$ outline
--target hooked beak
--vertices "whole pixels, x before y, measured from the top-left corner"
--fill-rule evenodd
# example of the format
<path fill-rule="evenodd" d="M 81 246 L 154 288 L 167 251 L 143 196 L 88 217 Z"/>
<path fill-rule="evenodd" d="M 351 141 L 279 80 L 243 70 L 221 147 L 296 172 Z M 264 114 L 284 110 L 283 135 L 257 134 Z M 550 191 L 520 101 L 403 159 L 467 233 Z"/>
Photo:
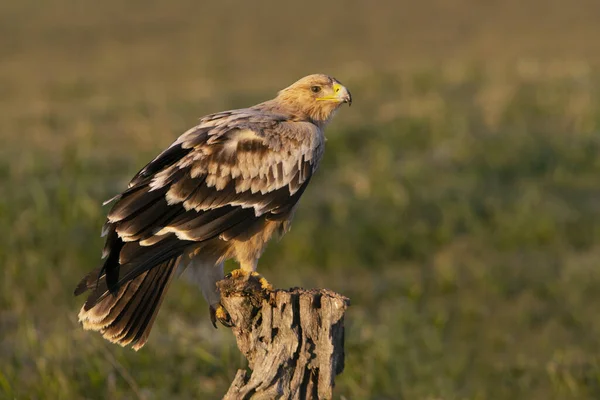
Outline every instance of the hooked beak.
<path fill-rule="evenodd" d="M 336 82 L 333 86 L 335 96 L 339 101 L 344 103 L 348 103 L 350 107 L 352 103 L 352 97 L 350 92 L 347 88 L 342 85 Z"/>
<path fill-rule="evenodd" d="M 333 86 L 334 95 L 317 98 L 317 100 L 324 101 L 335 101 L 341 103 L 348 103 L 350 107 L 352 103 L 352 98 L 351 94 L 348 89 L 339 83 L 335 82 Z"/>

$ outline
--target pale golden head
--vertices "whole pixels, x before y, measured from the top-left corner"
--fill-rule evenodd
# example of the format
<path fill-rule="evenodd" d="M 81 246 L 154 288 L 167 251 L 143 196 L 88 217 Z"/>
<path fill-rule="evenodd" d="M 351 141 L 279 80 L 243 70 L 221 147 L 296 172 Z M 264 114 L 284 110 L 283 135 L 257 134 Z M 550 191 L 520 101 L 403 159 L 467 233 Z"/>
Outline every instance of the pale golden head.
<path fill-rule="evenodd" d="M 352 96 L 348 89 L 334 78 L 323 74 L 314 74 L 302 78 L 293 84 L 278 93 L 277 100 L 292 107 L 303 116 L 320 125 L 325 124 L 342 104 L 346 103 L 351 105 L 352 101 Z"/>

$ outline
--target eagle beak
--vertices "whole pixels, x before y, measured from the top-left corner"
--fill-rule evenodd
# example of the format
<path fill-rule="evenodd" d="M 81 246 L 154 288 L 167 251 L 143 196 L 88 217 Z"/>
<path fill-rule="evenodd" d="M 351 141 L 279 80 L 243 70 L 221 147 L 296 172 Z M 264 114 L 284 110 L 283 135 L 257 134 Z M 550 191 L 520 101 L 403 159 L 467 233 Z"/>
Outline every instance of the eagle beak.
<path fill-rule="evenodd" d="M 352 103 L 352 97 L 350 92 L 347 88 L 342 85 L 338 83 L 333 84 L 333 88 L 335 95 L 336 99 L 341 102 L 346 103 L 348 103 L 350 107 Z"/>
<path fill-rule="evenodd" d="M 350 106 L 352 103 L 352 99 L 351 94 L 348 89 L 339 83 L 335 82 L 332 86 L 334 94 L 323 97 L 316 98 L 320 101 L 334 101 L 340 103 L 348 103 Z"/>

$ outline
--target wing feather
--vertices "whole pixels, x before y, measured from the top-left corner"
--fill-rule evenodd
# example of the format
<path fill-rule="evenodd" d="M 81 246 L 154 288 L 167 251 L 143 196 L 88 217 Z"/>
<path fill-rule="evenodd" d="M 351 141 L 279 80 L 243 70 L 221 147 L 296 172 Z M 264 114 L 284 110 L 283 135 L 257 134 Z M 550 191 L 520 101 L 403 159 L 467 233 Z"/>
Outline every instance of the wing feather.
<path fill-rule="evenodd" d="M 191 244 L 219 237 L 224 241 L 257 231 L 266 220 L 285 220 L 287 214 L 292 211 L 317 167 L 322 155 L 324 140 L 321 130 L 310 122 L 293 122 L 280 115 L 268 114 L 255 109 L 245 109 L 211 115 L 200 120 L 200 124 L 181 135 L 173 144 L 137 173 L 124 193 L 116 197 L 103 231 L 108 235 L 104 253 L 106 258 L 94 285 L 91 277 L 85 277 L 78 287 L 78 294 L 87 289 L 94 289 L 85 305 L 88 309 L 120 286 L 152 268 L 178 256 Z"/>

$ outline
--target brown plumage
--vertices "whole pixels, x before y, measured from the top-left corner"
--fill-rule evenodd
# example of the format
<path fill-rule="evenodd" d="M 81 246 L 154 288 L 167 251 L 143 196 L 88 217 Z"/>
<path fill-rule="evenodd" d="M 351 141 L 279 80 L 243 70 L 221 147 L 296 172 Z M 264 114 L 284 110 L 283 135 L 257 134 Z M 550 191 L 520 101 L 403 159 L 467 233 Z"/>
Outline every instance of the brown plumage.
<path fill-rule="evenodd" d="M 284 233 L 288 228 L 299 199 L 317 168 L 324 149 L 323 129 L 340 105 L 351 102 L 351 95 L 336 79 L 319 74 L 305 77 L 280 92 L 276 98 L 249 108 L 222 112 L 201 118 L 199 124 L 182 135 L 167 149 L 135 175 L 124 192 L 110 200 L 115 202 L 108 215 L 103 231 L 106 241 L 103 254 L 104 263 L 81 280 L 75 291 L 76 295 L 91 291 L 78 316 L 85 329 L 98 330 L 106 339 L 124 346 L 130 344 L 137 350 L 145 344 L 163 297 L 178 266 L 199 284 L 208 303 L 214 307 L 220 300 L 215 284 L 223 275 L 223 261 L 235 258 L 246 271 L 254 271 L 267 242 L 275 232 Z"/>

